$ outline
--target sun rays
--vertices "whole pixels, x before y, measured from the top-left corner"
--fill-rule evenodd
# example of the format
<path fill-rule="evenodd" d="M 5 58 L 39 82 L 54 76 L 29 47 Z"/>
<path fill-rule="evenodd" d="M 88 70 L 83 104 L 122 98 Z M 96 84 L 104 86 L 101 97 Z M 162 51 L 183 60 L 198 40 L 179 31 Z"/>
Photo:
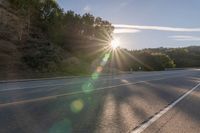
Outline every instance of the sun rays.
<path fill-rule="evenodd" d="M 110 45 L 113 50 L 114 50 L 120 46 L 120 42 L 119 39 L 115 38 L 114 37 L 111 41 Z"/>

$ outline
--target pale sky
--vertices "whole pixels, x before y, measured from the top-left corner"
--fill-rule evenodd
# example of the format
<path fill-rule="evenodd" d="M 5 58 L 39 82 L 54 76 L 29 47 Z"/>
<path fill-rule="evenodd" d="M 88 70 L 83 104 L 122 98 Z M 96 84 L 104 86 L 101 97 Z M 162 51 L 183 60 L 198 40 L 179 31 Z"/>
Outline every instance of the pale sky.
<path fill-rule="evenodd" d="M 111 22 L 115 27 L 115 32 L 114 36 L 119 39 L 122 47 L 130 49 L 154 48 L 157 47 L 181 47 L 193 45 L 200 45 L 200 0 L 57 0 L 59 4 L 65 11 L 72 10 L 77 13 L 82 14 L 88 12 L 92 14 L 96 17 L 98 16 L 102 18 Z"/>

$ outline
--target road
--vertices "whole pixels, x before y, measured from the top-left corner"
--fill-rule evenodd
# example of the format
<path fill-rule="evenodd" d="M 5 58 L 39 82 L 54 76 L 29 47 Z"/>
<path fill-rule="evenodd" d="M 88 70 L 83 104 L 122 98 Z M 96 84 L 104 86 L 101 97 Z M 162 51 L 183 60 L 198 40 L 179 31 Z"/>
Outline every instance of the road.
<path fill-rule="evenodd" d="M 78 78 L 72 78 L 36 80 L 5 82 L 0 82 L 0 133 L 68 133 L 72 132 L 79 133 L 88 133 L 92 132 L 99 133 L 138 133 L 142 132 L 146 133 L 159 132 L 164 133 L 181 132 L 200 133 L 200 70 L 196 69 L 189 69 L 187 70 L 181 70 L 154 72 L 138 72 L 130 74 L 124 74 L 112 76 L 102 76 L 97 79 L 88 77 Z"/>

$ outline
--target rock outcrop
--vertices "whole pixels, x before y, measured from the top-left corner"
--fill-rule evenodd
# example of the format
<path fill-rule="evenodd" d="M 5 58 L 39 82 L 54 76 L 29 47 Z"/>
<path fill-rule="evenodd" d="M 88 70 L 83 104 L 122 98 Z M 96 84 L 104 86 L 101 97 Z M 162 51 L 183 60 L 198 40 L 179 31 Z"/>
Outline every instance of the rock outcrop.
<path fill-rule="evenodd" d="M 42 32 L 39 28 L 31 26 L 30 26 L 28 31 L 27 29 L 27 25 L 26 20 L 22 19 L 24 18 L 19 17 L 20 15 L 11 8 L 9 3 L 8 0 L 0 0 L 0 76 L 1 74 L 0 79 L 11 79 L 23 77 L 29 77 L 28 74 L 32 73 L 32 69 L 31 71 L 28 66 L 24 63 L 23 62 L 21 58 L 23 54 L 21 50 L 22 48 L 26 48 L 29 44 L 30 43 L 35 43 L 43 45 L 44 44 L 50 43 L 47 38 Z"/>

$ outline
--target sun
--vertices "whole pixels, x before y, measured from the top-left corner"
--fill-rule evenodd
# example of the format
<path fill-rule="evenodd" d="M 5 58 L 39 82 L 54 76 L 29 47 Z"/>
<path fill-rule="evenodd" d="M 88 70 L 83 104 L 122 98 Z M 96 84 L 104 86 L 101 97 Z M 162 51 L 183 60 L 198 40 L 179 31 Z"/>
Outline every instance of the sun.
<path fill-rule="evenodd" d="M 113 50 L 114 50 L 120 46 L 120 43 L 118 39 L 115 38 L 111 41 L 110 45 Z"/>

